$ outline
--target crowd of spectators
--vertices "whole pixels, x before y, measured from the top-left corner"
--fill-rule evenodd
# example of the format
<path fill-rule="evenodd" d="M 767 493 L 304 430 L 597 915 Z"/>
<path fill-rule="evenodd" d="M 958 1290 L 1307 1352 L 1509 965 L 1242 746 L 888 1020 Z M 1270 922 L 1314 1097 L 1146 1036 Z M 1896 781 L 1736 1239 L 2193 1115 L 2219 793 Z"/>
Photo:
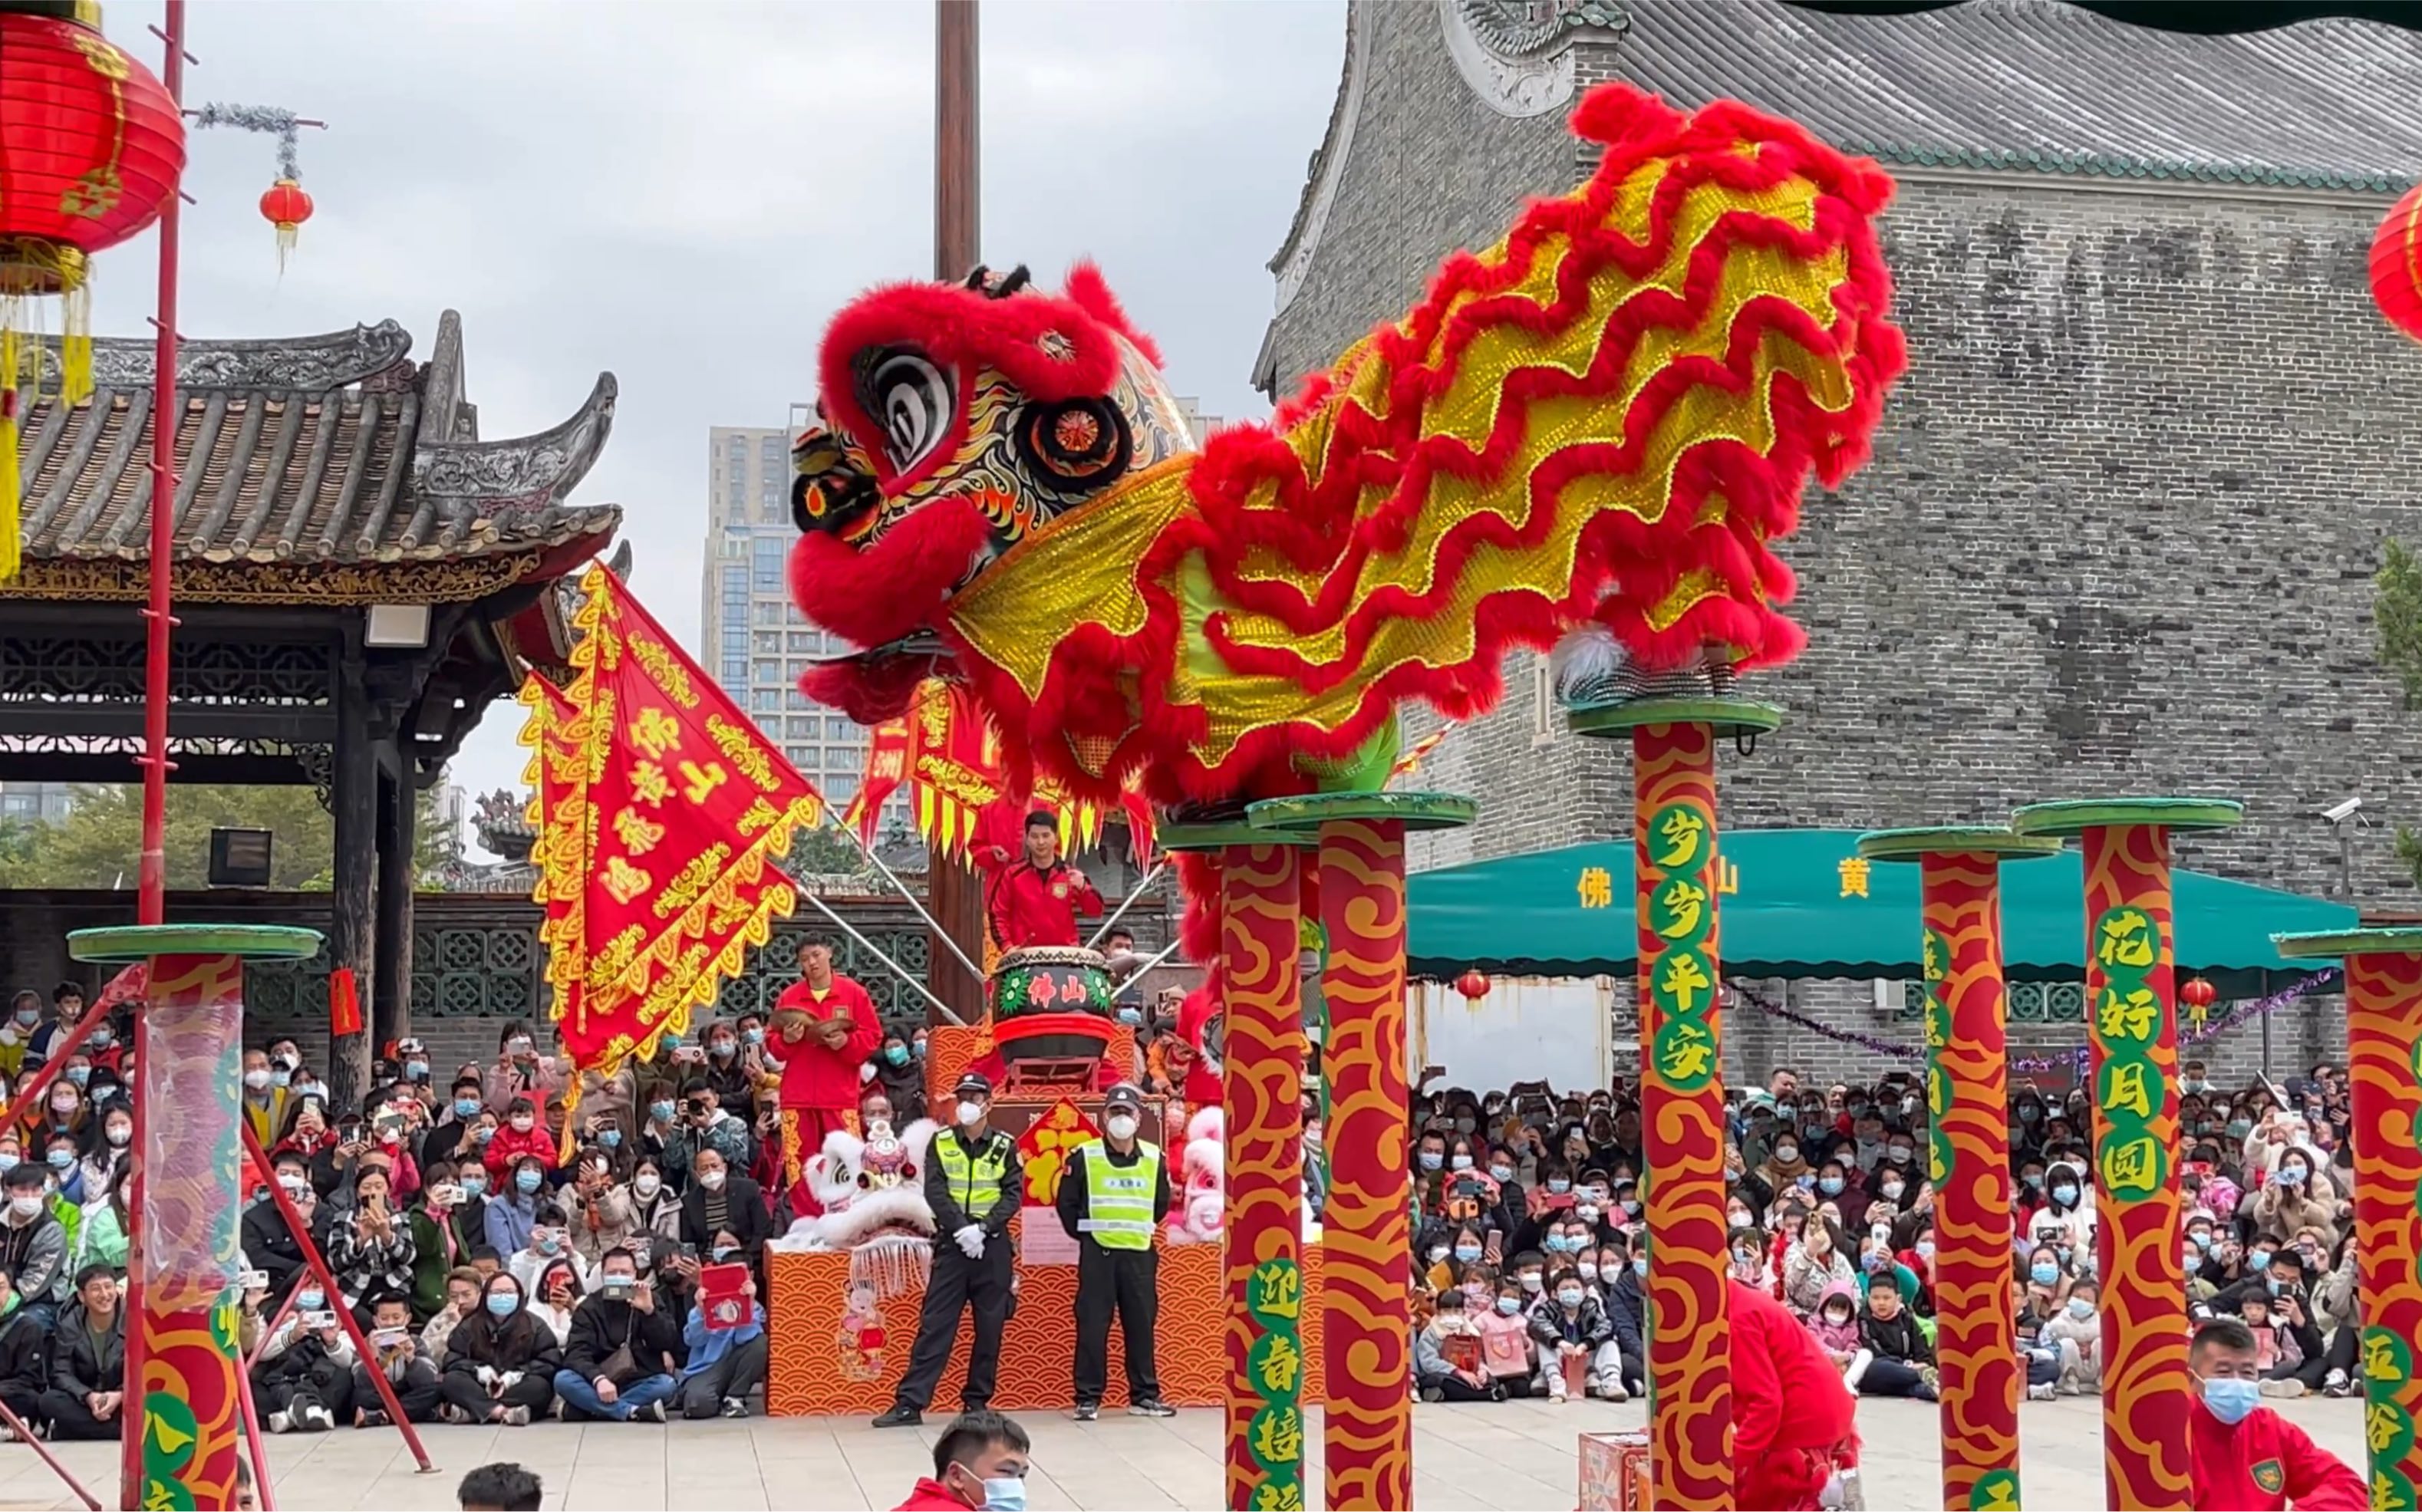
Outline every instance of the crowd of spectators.
<path fill-rule="evenodd" d="M 1413 1365 L 1418 1390 L 1430 1401 L 1585 1394 L 1617 1400 L 1643 1391 L 1645 1256 L 1641 1120 L 1633 1088 L 1558 1093 L 1539 1082 L 1482 1095 L 1424 1080 L 1413 1110 L 1417 1265 L 1424 1267 Z M 1933 1201 L 1924 1085 L 1911 1071 L 1827 1085 L 1778 1067 L 1762 1089 L 1731 1095 L 1725 1158 L 1733 1274 L 1771 1293 L 1806 1324 L 1855 1390 L 1867 1395 L 1934 1396 Z M 2323 1063 L 2282 1087 L 2264 1078 L 2222 1089 L 2192 1060 L 2180 1074 L 2182 1319 L 2241 1318 L 2257 1341 L 2264 1395 L 2361 1394 L 2348 1089 L 2344 1067 Z M 2084 1089 L 2028 1085 L 2010 1097 L 2013 1350 L 2025 1363 L 2031 1397 L 2099 1394 L 2101 1373 L 2092 1109 Z"/>

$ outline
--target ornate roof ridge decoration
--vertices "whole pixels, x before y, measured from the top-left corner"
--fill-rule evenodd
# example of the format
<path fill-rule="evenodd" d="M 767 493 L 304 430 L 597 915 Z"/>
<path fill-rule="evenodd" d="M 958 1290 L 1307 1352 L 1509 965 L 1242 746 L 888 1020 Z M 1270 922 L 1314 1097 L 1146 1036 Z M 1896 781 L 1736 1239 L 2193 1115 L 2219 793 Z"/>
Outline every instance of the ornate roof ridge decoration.
<path fill-rule="evenodd" d="M 1901 166 L 1964 168 L 2146 181 L 2235 184 L 2371 193 L 2393 197 L 2415 183 L 2416 177 L 2286 168 L 2250 164 L 2206 163 L 2032 149 L 1996 150 L 1887 142 L 1850 141 L 1841 144 L 1845 149 Z"/>
<path fill-rule="evenodd" d="M 1502 117 L 1524 118 L 1560 110 L 1573 99 L 1579 77 L 1575 44 L 1584 42 L 1617 43 L 1631 24 L 1624 6 L 1607 0 L 1436 0 L 1447 50 L 1465 82 L 1484 103 Z"/>
<path fill-rule="evenodd" d="M 591 468 L 609 434 L 620 389 L 612 372 L 602 372 L 587 400 L 571 417 L 544 433 L 508 440 L 462 442 L 423 439 L 411 459 L 411 488 L 425 509 L 431 501 L 453 527 L 476 515 L 482 505 L 534 512 L 558 504 Z"/>
<path fill-rule="evenodd" d="M 1371 30 L 1362 8 L 1373 0 L 1349 0 L 1346 9 L 1345 56 L 1335 101 L 1322 138 L 1307 162 L 1307 180 L 1283 243 L 1266 266 L 1278 277 L 1274 314 L 1284 313 L 1301 288 L 1329 213 L 1351 145 L 1370 67 Z"/>
<path fill-rule="evenodd" d="M 177 385 L 181 391 L 276 390 L 320 392 L 347 387 L 391 369 L 407 359 L 413 338 L 396 320 L 389 319 L 371 324 L 302 338 L 186 340 L 180 343 Z M 98 388 L 149 388 L 155 381 L 155 346 L 150 339 L 102 338 L 94 340 L 94 382 Z M 55 339 L 45 350 L 45 364 L 55 363 Z"/>

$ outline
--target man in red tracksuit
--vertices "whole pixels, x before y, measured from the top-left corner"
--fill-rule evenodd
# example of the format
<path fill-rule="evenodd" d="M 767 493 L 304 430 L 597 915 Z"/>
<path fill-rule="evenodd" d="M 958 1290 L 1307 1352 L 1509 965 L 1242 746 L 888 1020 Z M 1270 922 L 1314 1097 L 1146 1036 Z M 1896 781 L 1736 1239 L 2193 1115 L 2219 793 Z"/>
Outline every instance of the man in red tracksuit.
<path fill-rule="evenodd" d="M 802 1177 L 803 1159 L 821 1150 L 826 1134 L 838 1130 L 859 1134 L 856 1110 L 862 1079 L 860 1070 L 882 1041 L 884 1027 L 865 987 L 833 969 L 830 944 L 811 937 L 799 949 L 802 979 L 779 995 L 773 1016 L 783 1062 L 779 1098 L 783 1173 L 794 1217 L 816 1216 L 824 1209 Z"/>
<path fill-rule="evenodd" d="M 1849 1461 L 1856 1449 L 1855 1403 L 1840 1374 L 1811 1332 L 1769 1295 L 1728 1278 L 1736 1503 L 1741 1507 L 1800 1512 L 1815 1509 L 1836 1463 Z"/>
<path fill-rule="evenodd" d="M 1004 951 L 1029 946 L 1077 946 L 1081 943 L 1077 923 L 1077 916 L 1095 917 L 1103 913 L 1103 900 L 1085 875 L 1059 858 L 1059 821 L 1048 811 L 1037 811 L 1028 815 L 1024 829 L 1025 855 L 1020 861 L 1004 866 L 993 880 L 988 900 L 989 921 L 995 944 Z"/>
<path fill-rule="evenodd" d="M 2367 1487 L 2360 1475 L 2277 1413 L 2259 1405 L 2261 1378 L 2254 1332 L 2238 1318 L 2222 1316 L 2201 1323 L 2192 1338 L 2189 1364 L 2201 1394 L 2192 1412 L 2190 1467 L 2191 1503 L 2200 1512 L 2281 1512 L 2291 1505 L 2299 1512 L 2361 1512 L 2370 1504 Z"/>

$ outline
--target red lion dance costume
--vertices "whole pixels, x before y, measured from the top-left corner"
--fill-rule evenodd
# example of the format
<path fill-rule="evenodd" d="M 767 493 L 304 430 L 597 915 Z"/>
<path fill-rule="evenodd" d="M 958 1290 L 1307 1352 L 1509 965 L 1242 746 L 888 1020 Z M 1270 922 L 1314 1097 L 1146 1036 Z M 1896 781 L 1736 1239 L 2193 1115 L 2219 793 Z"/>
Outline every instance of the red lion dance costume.
<path fill-rule="evenodd" d="M 863 650 L 809 675 L 805 690 L 869 723 L 898 715 L 929 674 L 964 683 L 993 722 L 1016 787 L 1041 778 L 1106 806 L 1132 780 L 1183 821 L 1273 795 L 1379 787 L 1396 756 L 1396 705 L 1419 698 L 1451 719 L 1484 714 L 1500 697 L 1502 659 L 1516 649 L 1580 648 L 1613 679 L 1698 679 L 1701 688 L 1791 657 L 1803 638 L 1782 612 L 1794 582 L 1769 543 L 1794 530 L 1806 480 L 1837 486 L 1864 458 L 1887 386 L 1905 363 L 1874 225 L 1892 190 L 1883 173 L 1746 107 L 1720 102 L 1690 116 L 1612 84 L 1581 101 L 1572 129 L 1605 150 L 1588 182 L 1526 207 L 1498 246 L 1449 258 L 1416 307 L 1355 346 L 1266 423 L 1232 424 L 1196 452 L 1146 339 L 1088 264 L 1053 295 L 1015 273 L 877 289 L 834 317 L 820 350 L 822 424 L 797 442 L 792 590 L 805 613 Z M 1217 958 L 1217 861 L 1187 856 L 1185 943 L 1194 960 Z M 1186 1019 L 1217 1047 L 1217 981 Z"/>

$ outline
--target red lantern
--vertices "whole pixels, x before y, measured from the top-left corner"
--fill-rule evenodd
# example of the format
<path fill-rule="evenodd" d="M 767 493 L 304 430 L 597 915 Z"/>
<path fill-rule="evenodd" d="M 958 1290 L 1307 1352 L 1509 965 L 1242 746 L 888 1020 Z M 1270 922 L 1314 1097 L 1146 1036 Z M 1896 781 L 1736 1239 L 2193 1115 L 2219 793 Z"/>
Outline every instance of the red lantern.
<path fill-rule="evenodd" d="M 2180 984 L 2178 988 L 2178 1000 L 2190 1010 L 2191 1023 L 2197 1028 L 2203 1024 L 2210 1009 L 2217 1000 L 2217 990 L 2211 983 L 2198 975 Z"/>
<path fill-rule="evenodd" d="M 2416 340 L 2422 340 L 2422 185 L 2415 186 L 2397 202 L 2381 223 L 2372 244 L 2369 262 L 2371 285 L 2376 303 L 2390 323 Z"/>
<path fill-rule="evenodd" d="M 1463 973 L 1455 984 L 1456 990 L 1470 1001 L 1476 1002 L 1486 996 L 1490 990 L 1491 984 L 1489 978 L 1475 968 Z"/>
<path fill-rule="evenodd" d="M 179 106 L 150 72 L 87 25 L 60 16 L 0 11 L 0 144 L 5 144 L 5 165 L 0 165 L 0 297 L 63 295 L 67 300 L 61 352 L 61 395 L 68 402 L 84 402 L 92 392 L 87 279 L 88 258 L 133 236 L 153 223 L 176 188 L 184 160 L 184 132 Z M 30 384 L 39 385 L 42 369 L 37 348 L 20 345 L 15 327 L 0 323 L 0 580 L 18 568 L 19 421 L 26 404 L 18 391 L 21 371 L 31 369 Z"/>
<path fill-rule="evenodd" d="M 286 256 L 295 244 L 300 225 L 310 218 L 315 208 L 311 197 L 293 178 L 280 177 L 262 197 L 259 204 L 261 213 L 275 227 L 281 271 Z"/>

